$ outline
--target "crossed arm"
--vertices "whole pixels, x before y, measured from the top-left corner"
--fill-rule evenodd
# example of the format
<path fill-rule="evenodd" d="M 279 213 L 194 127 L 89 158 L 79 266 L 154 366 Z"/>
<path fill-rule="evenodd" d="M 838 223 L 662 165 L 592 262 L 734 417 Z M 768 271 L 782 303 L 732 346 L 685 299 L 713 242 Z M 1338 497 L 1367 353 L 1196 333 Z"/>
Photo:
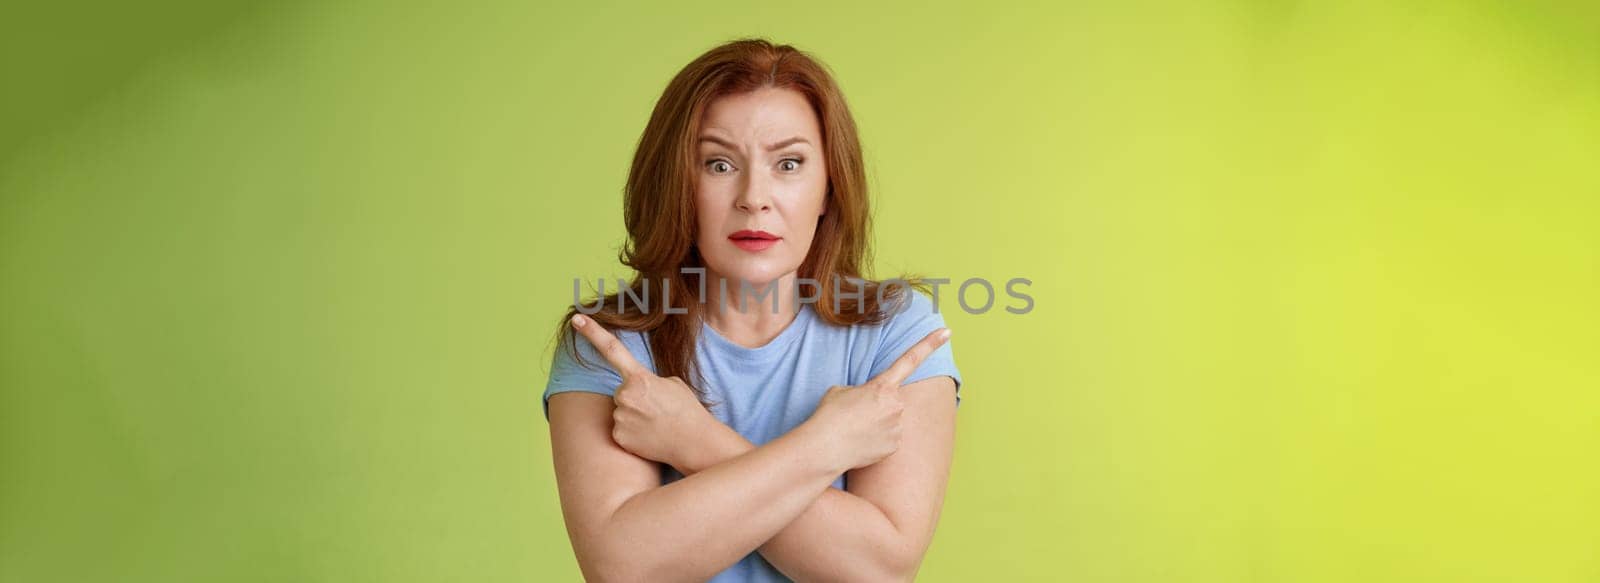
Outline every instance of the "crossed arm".
<path fill-rule="evenodd" d="M 834 425 L 811 421 L 759 448 L 716 420 L 676 425 L 682 430 L 645 433 L 670 439 L 638 440 L 639 432 L 619 441 L 614 434 L 620 426 L 651 426 L 638 420 L 639 410 L 672 411 L 671 407 L 649 407 L 654 396 L 671 394 L 672 379 L 654 379 L 635 388 L 624 407 L 605 395 L 577 391 L 550 397 L 551 436 L 559 490 L 568 532 L 586 578 L 593 580 L 704 580 L 756 550 L 784 574 L 796 580 L 911 580 L 917 571 L 937 523 L 951 464 L 955 426 L 954 382 L 947 376 L 889 387 L 902 404 L 898 447 L 877 462 L 859 467 L 840 451 L 854 447 Z M 885 374 L 903 379 L 939 343 L 923 342 Z M 615 367 L 626 350 L 589 330 L 585 334 Z M 656 461 L 669 462 L 687 477 L 662 487 Z M 835 478 L 848 471 L 848 492 L 829 487 Z M 641 375 L 633 362 L 617 367 Z"/>
<path fill-rule="evenodd" d="M 902 386 L 905 403 L 901 444 L 895 453 L 873 465 L 848 471 L 847 491 L 829 487 L 795 519 L 759 548 L 762 556 L 790 578 L 801 581 L 879 581 L 912 580 L 931 540 L 940 512 L 951 463 L 955 421 L 954 386 L 952 379 L 940 376 Z M 755 447 L 731 429 L 721 425 L 712 443 L 725 460 Z"/>

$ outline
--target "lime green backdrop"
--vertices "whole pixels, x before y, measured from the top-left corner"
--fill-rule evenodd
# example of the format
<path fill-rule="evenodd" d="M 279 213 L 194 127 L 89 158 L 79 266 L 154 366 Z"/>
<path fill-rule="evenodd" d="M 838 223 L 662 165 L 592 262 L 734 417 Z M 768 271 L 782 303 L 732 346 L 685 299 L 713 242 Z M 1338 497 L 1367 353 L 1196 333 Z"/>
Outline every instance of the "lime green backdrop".
<path fill-rule="evenodd" d="M 0 8 L 0 581 L 492 581 L 577 579 L 554 488 L 546 424 L 538 411 L 552 331 L 575 277 L 619 276 L 620 184 L 655 97 L 680 66 L 720 40 L 760 34 L 813 51 L 834 68 L 862 128 L 877 208 L 878 274 L 1032 279 L 1033 313 L 969 315 L 943 300 L 966 383 L 950 494 L 923 581 L 1600 581 L 1600 274 L 1600 9 L 1593 2 L 1146 2 L 1043 7 L 846 3 L 541 6 L 372 2 L 162 3 Z"/>

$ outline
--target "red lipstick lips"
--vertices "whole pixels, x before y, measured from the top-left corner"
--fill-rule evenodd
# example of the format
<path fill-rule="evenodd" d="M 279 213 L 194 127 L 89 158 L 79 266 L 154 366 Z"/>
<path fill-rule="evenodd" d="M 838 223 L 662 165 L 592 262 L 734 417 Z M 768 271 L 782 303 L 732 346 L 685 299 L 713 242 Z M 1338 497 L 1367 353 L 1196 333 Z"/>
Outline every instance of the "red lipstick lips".
<path fill-rule="evenodd" d="M 752 252 L 758 252 L 769 248 L 777 243 L 782 238 L 768 232 L 757 230 L 742 230 L 734 233 L 728 237 L 735 245 L 744 250 Z"/>

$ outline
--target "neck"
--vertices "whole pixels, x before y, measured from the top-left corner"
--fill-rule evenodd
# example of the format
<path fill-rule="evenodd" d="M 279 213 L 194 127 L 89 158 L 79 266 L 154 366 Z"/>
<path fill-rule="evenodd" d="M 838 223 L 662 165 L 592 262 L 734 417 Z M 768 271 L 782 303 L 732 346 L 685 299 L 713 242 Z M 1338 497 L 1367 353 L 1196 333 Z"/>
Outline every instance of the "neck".
<path fill-rule="evenodd" d="M 793 322 L 800 308 L 795 288 L 796 272 L 790 272 L 769 282 L 743 282 L 744 290 L 739 279 L 722 276 L 707 268 L 707 284 L 706 303 L 702 312 L 704 320 L 721 335 L 737 344 L 753 348 L 763 346 L 775 338 Z"/>

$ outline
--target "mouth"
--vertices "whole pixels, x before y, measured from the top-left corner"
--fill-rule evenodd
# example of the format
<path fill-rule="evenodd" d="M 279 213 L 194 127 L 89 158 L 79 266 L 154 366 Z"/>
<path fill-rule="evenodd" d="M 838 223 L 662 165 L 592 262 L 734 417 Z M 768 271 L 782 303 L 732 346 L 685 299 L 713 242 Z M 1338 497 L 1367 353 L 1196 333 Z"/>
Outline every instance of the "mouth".
<path fill-rule="evenodd" d="M 731 234 L 728 238 L 733 244 L 746 251 L 757 252 L 767 249 L 778 243 L 782 238 L 774 234 L 758 230 L 742 230 Z"/>

